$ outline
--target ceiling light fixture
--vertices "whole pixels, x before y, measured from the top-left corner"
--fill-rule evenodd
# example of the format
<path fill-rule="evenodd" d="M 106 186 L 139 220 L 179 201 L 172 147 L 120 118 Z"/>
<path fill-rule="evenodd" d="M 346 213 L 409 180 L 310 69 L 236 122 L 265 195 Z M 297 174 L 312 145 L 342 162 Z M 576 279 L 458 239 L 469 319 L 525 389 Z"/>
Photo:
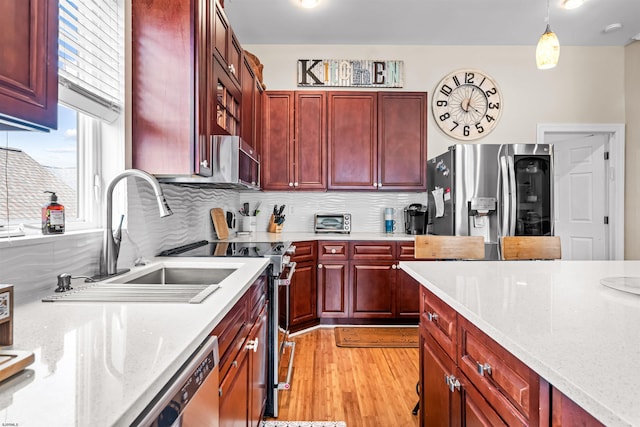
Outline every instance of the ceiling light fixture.
<path fill-rule="evenodd" d="M 584 1 L 585 0 L 564 0 L 563 3 L 563 7 L 566 9 L 574 9 L 579 7 L 583 5 Z"/>
<path fill-rule="evenodd" d="M 537 68 L 542 70 L 554 68 L 557 64 L 559 59 L 560 48 L 559 41 L 555 33 L 551 32 L 549 21 L 549 0 L 547 0 L 547 15 L 546 20 L 547 24 L 545 32 L 543 33 L 538 42 L 536 50 L 536 60 Z"/>
<path fill-rule="evenodd" d="M 314 8 L 319 5 L 319 0 L 299 0 L 301 6 L 305 8 Z"/>

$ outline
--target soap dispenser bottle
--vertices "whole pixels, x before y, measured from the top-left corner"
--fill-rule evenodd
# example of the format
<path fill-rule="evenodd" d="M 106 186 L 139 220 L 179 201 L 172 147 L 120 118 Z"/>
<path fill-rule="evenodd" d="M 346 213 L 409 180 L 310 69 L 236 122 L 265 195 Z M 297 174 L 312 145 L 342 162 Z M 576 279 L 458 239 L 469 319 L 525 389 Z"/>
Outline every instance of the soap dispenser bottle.
<path fill-rule="evenodd" d="M 65 230 L 65 215 L 64 206 L 58 203 L 57 202 L 58 198 L 54 191 L 45 191 L 45 193 L 51 193 L 50 202 L 42 207 L 42 233 L 46 235 L 51 234 L 63 234 Z"/>

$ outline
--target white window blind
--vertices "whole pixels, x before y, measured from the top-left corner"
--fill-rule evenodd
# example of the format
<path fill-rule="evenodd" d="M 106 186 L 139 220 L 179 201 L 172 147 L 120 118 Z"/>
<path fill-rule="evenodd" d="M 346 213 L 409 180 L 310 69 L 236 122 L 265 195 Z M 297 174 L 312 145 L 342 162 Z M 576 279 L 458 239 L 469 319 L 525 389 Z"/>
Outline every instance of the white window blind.
<path fill-rule="evenodd" d="M 121 0 L 59 0 L 59 96 L 61 102 L 95 117 L 111 122 L 117 118 L 121 110 L 123 102 L 123 54 L 122 25 L 123 8 Z"/>

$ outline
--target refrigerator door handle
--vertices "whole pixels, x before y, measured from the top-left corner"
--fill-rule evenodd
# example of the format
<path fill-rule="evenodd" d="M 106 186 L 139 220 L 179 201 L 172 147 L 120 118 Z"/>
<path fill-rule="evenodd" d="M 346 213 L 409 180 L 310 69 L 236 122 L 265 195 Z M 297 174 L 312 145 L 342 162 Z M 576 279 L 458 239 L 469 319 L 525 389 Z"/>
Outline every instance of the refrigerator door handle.
<path fill-rule="evenodd" d="M 499 231 L 501 236 L 507 236 L 509 229 L 510 208 L 509 185 L 509 178 L 507 162 L 507 158 L 503 155 L 500 159 L 500 182 L 502 186 L 502 209 L 499 215 L 500 220 Z"/>
<path fill-rule="evenodd" d="M 516 178 L 515 173 L 514 160 L 512 156 L 508 156 L 507 161 L 509 170 L 510 202 L 509 236 L 515 236 L 516 215 L 517 193 Z"/>

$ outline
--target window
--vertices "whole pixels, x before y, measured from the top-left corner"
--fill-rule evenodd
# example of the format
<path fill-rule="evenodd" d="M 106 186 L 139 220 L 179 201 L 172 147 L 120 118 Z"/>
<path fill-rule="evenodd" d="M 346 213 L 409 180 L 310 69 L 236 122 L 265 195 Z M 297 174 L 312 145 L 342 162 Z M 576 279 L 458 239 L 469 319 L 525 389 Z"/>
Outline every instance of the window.
<path fill-rule="evenodd" d="M 111 144 L 124 144 L 124 121 L 121 115 L 123 100 L 124 53 L 123 0 L 59 0 L 59 52 L 58 56 L 59 82 L 58 130 L 45 133 L 21 131 L 0 132 L 0 226 L 23 224 L 35 233 L 40 229 L 41 209 L 49 200 L 48 190 L 56 192 L 59 203 L 65 206 L 67 229 L 97 225 L 96 205 L 100 202 L 100 174 L 105 162 L 114 162 L 113 155 L 102 156 L 101 141 L 106 134 Z M 121 156 L 117 163 L 123 164 L 124 146 L 111 145 L 108 151 Z"/>

